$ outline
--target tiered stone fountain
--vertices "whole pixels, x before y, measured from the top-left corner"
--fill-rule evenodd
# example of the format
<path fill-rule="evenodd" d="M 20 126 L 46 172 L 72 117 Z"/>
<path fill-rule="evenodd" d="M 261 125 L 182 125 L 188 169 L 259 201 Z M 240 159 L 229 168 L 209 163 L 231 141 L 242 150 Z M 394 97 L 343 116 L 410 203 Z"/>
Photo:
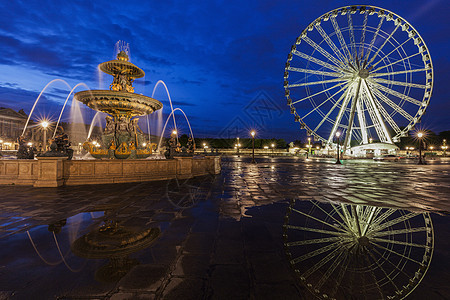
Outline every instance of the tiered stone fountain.
<path fill-rule="evenodd" d="M 74 95 L 75 99 L 83 103 L 92 109 L 109 114 L 106 118 L 106 126 L 104 130 L 100 147 L 90 141 L 85 142 L 83 146 L 94 158 L 108 158 L 125 159 L 146 158 L 152 154 L 152 150 L 156 148 L 156 144 L 145 143 L 145 135 L 138 126 L 138 116 L 148 115 L 162 108 L 163 104 L 159 101 L 150 97 L 134 93 L 134 87 L 131 85 L 134 79 L 143 77 L 145 74 L 143 70 L 130 62 L 127 54 L 123 50 L 117 55 L 117 59 L 101 63 L 99 67 L 101 71 L 110 75 L 114 78 L 109 90 L 90 90 L 78 92 Z"/>
<path fill-rule="evenodd" d="M 220 156 L 175 157 L 171 159 L 142 159 L 150 156 L 156 144 L 145 143 L 145 135 L 138 126 L 138 116 L 148 115 L 162 108 L 161 102 L 150 97 L 134 93 L 132 82 L 136 79 L 144 76 L 145 72 L 130 62 L 127 54 L 122 50 L 115 60 L 105 62 L 99 65 L 100 70 L 114 77 L 110 90 L 88 90 L 75 93 L 74 98 L 93 109 L 108 114 L 100 145 L 91 141 L 85 141 L 84 147 L 96 160 L 68 160 L 67 156 L 41 156 L 34 159 L 0 160 L 0 184 L 32 185 L 36 187 L 57 187 L 63 185 L 105 184 L 151 181 L 173 179 L 181 179 L 211 174 L 221 173 Z"/>

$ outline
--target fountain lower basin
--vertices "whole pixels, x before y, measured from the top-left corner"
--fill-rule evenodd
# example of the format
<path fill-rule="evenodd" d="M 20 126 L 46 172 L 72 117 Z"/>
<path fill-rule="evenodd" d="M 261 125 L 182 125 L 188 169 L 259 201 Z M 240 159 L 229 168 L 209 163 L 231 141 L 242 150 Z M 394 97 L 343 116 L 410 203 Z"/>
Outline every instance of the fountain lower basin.
<path fill-rule="evenodd" d="M 144 159 L 108 160 L 99 159 L 95 160 L 69 160 L 65 157 L 40 157 L 36 160 L 16 159 L 18 160 L 0 160 L 0 185 L 31 185 L 35 187 L 52 187 L 76 185 L 97 184 L 127 183 L 132 182 L 142 182 L 164 180 L 176 178 L 181 179 L 212 174 L 219 174 L 221 170 L 220 161 L 220 156 L 207 156 L 203 157 L 177 157 L 173 159 L 159 160 Z"/>

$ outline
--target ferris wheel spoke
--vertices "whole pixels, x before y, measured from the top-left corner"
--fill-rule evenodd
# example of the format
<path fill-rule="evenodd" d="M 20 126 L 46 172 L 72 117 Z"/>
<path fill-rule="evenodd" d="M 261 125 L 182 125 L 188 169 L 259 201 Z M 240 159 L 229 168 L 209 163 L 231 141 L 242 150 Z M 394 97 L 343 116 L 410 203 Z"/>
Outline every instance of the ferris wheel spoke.
<path fill-rule="evenodd" d="M 291 260 L 291 264 L 296 264 L 303 261 L 311 258 L 321 254 L 329 251 L 333 249 L 341 246 L 341 241 L 340 243 L 339 241 L 334 243 L 318 249 Z"/>
<path fill-rule="evenodd" d="M 371 225 L 375 227 L 376 226 L 377 226 L 385 220 L 390 216 L 398 210 L 394 209 L 391 209 L 393 208 L 387 210 L 382 214 L 378 216 L 380 217 L 376 217 Z"/>
<path fill-rule="evenodd" d="M 380 280 L 378 280 L 372 268 L 369 268 L 370 274 L 372 278 L 373 282 L 376 286 L 378 291 L 381 298 L 382 299 L 384 298 L 384 294 L 379 283 L 382 281 Z M 364 260 L 366 260 L 367 264 L 367 266 L 371 266 L 370 256 L 364 255 Z M 363 247 L 367 250 L 365 251 L 368 251 L 367 247 Z M 369 282 L 369 286 L 371 285 Z"/>
<path fill-rule="evenodd" d="M 344 228 L 347 227 L 347 229 L 351 229 L 349 227 L 345 225 L 340 221 L 338 220 L 331 214 L 325 210 L 319 205 L 313 201 L 311 203 L 320 210 L 337 223 Z"/>
<path fill-rule="evenodd" d="M 302 117 L 300 118 L 303 119 L 309 115 L 314 112 L 318 109 L 324 104 L 332 99 L 333 99 L 333 97 L 344 89 L 349 85 L 347 83 L 347 85 L 343 87 L 336 92 L 325 100 L 320 104 L 313 109 L 308 113 Z"/>
<path fill-rule="evenodd" d="M 405 95 L 401 93 L 394 90 L 392 90 L 380 84 L 373 81 L 369 81 L 369 85 L 373 86 L 372 87 L 372 89 L 376 90 L 378 89 L 394 96 L 395 96 L 401 100 L 404 100 L 416 105 L 421 106 L 422 106 L 422 102 L 415 99 L 407 95 Z M 382 94 L 381 91 L 380 94 Z"/>
<path fill-rule="evenodd" d="M 293 50 L 292 53 L 297 56 L 309 61 L 313 62 L 326 68 L 333 70 L 337 72 L 341 72 L 342 70 L 339 68 L 335 66 L 323 61 L 311 56 L 301 52 L 297 50 Z"/>
<path fill-rule="evenodd" d="M 380 78 L 373 78 L 372 80 L 378 83 L 383 83 L 395 85 L 400 86 L 412 87 L 417 88 L 425 89 L 427 88 L 426 85 L 410 83 L 406 82 L 402 82 L 398 81 L 388 80 Z"/>
<path fill-rule="evenodd" d="M 414 57 L 420 54 L 422 54 L 421 52 L 417 52 L 417 53 L 410 55 L 401 59 L 395 61 L 389 64 L 385 65 L 382 66 L 372 71 L 372 72 L 376 72 L 380 70 L 388 67 L 394 65 L 404 62 L 405 60 L 409 60 L 409 59 Z"/>
<path fill-rule="evenodd" d="M 372 229 L 371 231 L 381 231 L 386 228 L 393 225 L 403 222 L 419 215 L 421 214 L 419 213 L 410 213 L 403 215 L 392 220 L 381 224 L 377 227 Z"/>
<path fill-rule="evenodd" d="M 315 126 L 314 132 L 318 132 L 317 131 L 321 126 L 324 122 L 334 110 L 337 106 L 342 100 L 346 96 L 346 92 L 342 94 L 340 98 L 336 101 L 332 107 L 328 112 L 322 119 L 316 127 Z"/>
<path fill-rule="evenodd" d="M 296 104 L 303 101 L 307 100 L 325 92 L 338 87 L 343 85 L 347 83 L 348 82 L 342 82 L 344 83 L 339 83 L 326 89 L 316 93 L 312 95 L 310 95 L 304 98 L 298 100 L 292 103 L 292 105 Z"/>
<path fill-rule="evenodd" d="M 408 278 L 411 277 L 407 274 L 406 274 L 404 270 L 400 268 L 389 260 L 388 257 L 387 255 L 387 257 L 376 249 L 377 248 L 372 248 L 372 251 L 379 255 L 381 259 L 382 259 L 387 263 L 391 265 L 393 267 L 400 273 L 407 277 Z"/>
<path fill-rule="evenodd" d="M 351 64 L 352 60 L 351 58 L 352 56 L 345 40 L 338 24 L 336 20 L 334 15 L 333 14 L 330 18 L 331 21 L 333 25 L 333 27 L 337 36 L 342 49 L 345 49 L 344 54 L 347 58 L 349 65 L 353 67 Z"/>
<path fill-rule="evenodd" d="M 319 52 L 330 61 L 331 61 L 337 66 L 342 68 L 344 66 L 343 62 L 335 58 L 329 53 L 316 43 L 307 36 L 305 36 L 301 38 L 305 41 L 312 47 Z"/>
<path fill-rule="evenodd" d="M 351 224 L 350 224 L 348 219 L 342 214 L 339 208 L 339 206 L 334 205 L 336 204 L 331 203 L 330 204 L 335 212 L 336 212 L 341 219 L 342 220 L 345 222 L 346 226 L 349 230 L 351 230 L 350 227 L 351 229 Z"/>
<path fill-rule="evenodd" d="M 325 221 L 308 214 L 294 208 L 290 208 L 293 209 L 291 210 L 297 213 L 305 216 L 319 222 L 337 230 L 342 232 L 346 233 L 346 230 L 338 227 L 332 224 L 328 223 Z"/>
<path fill-rule="evenodd" d="M 339 271 L 337 275 L 336 284 L 332 290 L 330 294 L 333 296 L 337 293 L 338 287 L 340 286 L 346 272 L 348 268 L 350 261 L 349 254 L 347 250 L 345 253 L 345 256 L 343 262 L 340 267 Z"/>
<path fill-rule="evenodd" d="M 343 100 L 343 104 L 340 109 L 335 123 L 333 127 L 329 137 L 327 141 L 328 144 L 331 144 L 337 130 L 344 114 L 346 108 L 351 99 L 353 93 L 352 92 L 352 84 L 347 91 L 347 94 L 344 101 Z"/>
<path fill-rule="evenodd" d="M 316 285 L 316 288 L 319 289 L 321 288 L 333 273 L 341 262 L 340 258 L 343 254 L 342 250 L 337 258 L 333 260 L 331 265 L 322 276 Z"/>
<path fill-rule="evenodd" d="M 375 41 L 378 36 L 380 29 L 384 21 L 385 17 L 384 15 L 381 17 L 375 32 L 373 36 L 369 46 L 366 52 L 366 54 L 364 60 L 365 61 L 367 61 L 371 52 Z M 366 64 L 367 66 L 367 63 Z"/>
<path fill-rule="evenodd" d="M 423 245 L 414 243 L 410 243 L 401 241 L 392 240 L 388 239 L 377 238 L 373 238 L 370 240 L 378 242 L 382 242 L 390 244 L 395 244 L 407 246 L 413 247 L 420 248 L 430 249 L 431 247 L 427 245 Z"/>
<path fill-rule="evenodd" d="M 397 25 L 388 37 L 384 40 L 383 44 L 379 47 L 377 51 L 369 61 L 367 64 L 368 65 L 369 65 L 375 60 L 379 53 L 383 48 L 386 44 L 392 37 L 400 26 L 401 25 Z"/>
<path fill-rule="evenodd" d="M 389 124 L 396 134 L 398 134 L 402 131 L 385 109 L 379 102 L 375 97 L 374 99 L 377 105 L 377 107 L 384 118 Z"/>
<path fill-rule="evenodd" d="M 360 53 L 359 56 L 361 57 L 361 61 L 363 62 L 362 60 L 364 56 L 364 47 L 366 31 L 367 27 L 368 17 L 368 13 L 366 10 L 364 13 L 363 27 L 362 31 L 361 38 L 359 53 Z"/>
<path fill-rule="evenodd" d="M 341 60 L 344 65 L 347 60 L 347 58 L 342 54 L 334 43 L 331 39 L 326 33 L 320 25 L 321 24 L 316 24 L 315 26 L 317 30 L 323 38 L 333 51 L 337 57 Z"/>
<path fill-rule="evenodd" d="M 369 243 L 379 248 L 389 252 L 397 255 L 398 256 L 408 260 L 417 264 L 421 266 L 424 264 L 416 260 L 404 255 L 393 250 L 380 245 L 371 241 L 369 241 Z"/>
<path fill-rule="evenodd" d="M 384 60 L 384 58 L 389 58 L 389 56 L 400 48 L 402 48 L 404 51 L 403 47 L 407 42 L 411 40 L 411 37 L 407 39 L 402 43 L 400 44 L 388 53 L 385 55 L 384 55 L 383 59 L 380 59 L 380 60 L 371 66 L 374 68 L 380 63 L 380 62 Z"/>
<path fill-rule="evenodd" d="M 379 110 L 379 111 L 384 118 L 388 122 L 392 129 L 397 133 L 401 132 L 400 128 L 398 126 L 387 112 L 385 109 L 374 95 L 372 95 L 372 98 L 374 102 L 375 108 Z M 375 126 L 378 127 L 377 132 L 382 130 L 380 123 L 379 125 L 380 120 L 377 120 L 376 114 L 372 111 L 374 108 L 372 108 L 369 100 L 368 100 L 364 102 L 366 103 L 370 103 L 366 105 L 368 106 L 369 114 Z M 392 102 L 391 105 L 396 105 L 389 99 L 388 98 L 387 100 Z M 377 96 L 379 96 L 378 93 Z"/>
<path fill-rule="evenodd" d="M 298 87 L 314 85 L 320 84 L 324 84 L 336 82 L 341 82 L 343 81 L 348 82 L 348 79 L 340 78 L 339 79 L 335 79 L 319 81 L 303 83 L 295 84 L 289 84 L 287 87 L 289 88 Z"/>
<path fill-rule="evenodd" d="M 370 74 L 370 78 L 385 76 L 389 76 L 402 74 L 406 74 L 418 72 L 425 72 L 428 70 L 424 68 L 422 69 L 414 69 L 402 71 L 393 72 L 381 73 L 372 73 Z"/>
<path fill-rule="evenodd" d="M 384 275 L 384 277 L 388 279 L 388 280 L 391 284 L 397 291 L 399 290 L 397 286 L 394 282 L 393 280 L 385 270 L 381 264 L 380 264 L 378 260 L 370 250 L 367 251 L 369 255 L 375 263 L 380 270 L 381 270 Z"/>
<path fill-rule="evenodd" d="M 315 244 L 320 244 L 325 243 L 334 242 L 342 240 L 342 237 L 331 237 L 327 238 L 323 238 L 307 240 L 298 241 L 286 243 L 285 245 L 288 246 L 292 247 L 293 246 L 299 246 Z"/>
<path fill-rule="evenodd" d="M 318 229 L 306 227 L 291 225 L 284 225 L 284 228 L 289 229 L 297 230 L 302 231 L 306 231 L 320 233 L 332 235 L 336 236 L 340 236 L 340 237 L 349 235 L 345 232 L 338 232 L 320 229 Z"/>
<path fill-rule="evenodd" d="M 391 100 L 376 89 L 374 89 L 374 93 L 384 102 L 387 104 L 397 112 L 407 119 L 410 122 L 412 122 L 414 118 L 408 113 L 406 111 L 396 104 Z"/>
<path fill-rule="evenodd" d="M 306 69 L 293 67 L 289 67 L 288 70 L 291 71 L 302 73 L 312 74 L 324 76 L 335 77 L 342 77 L 343 75 L 343 73 L 330 72 L 327 72 L 315 70 Z"/>
<path fill-rule="evenodd" d="M 351 210 L 351 205 L 340 204 L 340 206 L 347 222 L 348 226 L 351 230 L 352 233 L 354 230 L 353 226 L 354 228 L 353 222 L 354 224 L 354 219 L 352 217 L 349 211 L 348 209 L 347 211 L 347 207 L 350 207 Z"/>
<path fill-rule="evenodd" d="M 379 211 L 377 207 L 373 207 L 367 206 L 366 209 L 365 214 L 363 214 L 363 219 L 362 217 L 361 223 L 365 225 L 363 226 L 362 230 L 362 235 L 364 236 L 366 233 L 372 221 L 377 215 L 377 214 Z"/>
<path fill-rule="evenodd" d="M 306 278 L 308 277 L 318 270 L 328 262 L 339 254 L 339 255 L 337 258 L 338 260 L 340 256 L 341 256 L 343 252 L 340 251 L 340 248 L 337 248 L 323 258 L 317 263 L 313 264 L 315 265 L 309 269 L 301 275 L 301 277 Z"/>
<path fill-rule="evenodd" d="M 378 232 L 374 232 L 371 236 L 375 236 L 373 237 L 380 236 L 385 236 L 392 235 L 405 234 L 417 232 L 424 232 L 429 230 L 425 227 L 418 227 L 416 228 L 410 228 L 398 230 L 390 230 Z"/>
<path fill-rule="evenodd" d="M 357 61 L 356 45 L 354 31 L 353 25 L 352 14 L 351 13 L 347 13 L 347 17 L 349 28 L 350 43 L 350 47 L 352 50 L 352 58 L 356 60 Z"/>

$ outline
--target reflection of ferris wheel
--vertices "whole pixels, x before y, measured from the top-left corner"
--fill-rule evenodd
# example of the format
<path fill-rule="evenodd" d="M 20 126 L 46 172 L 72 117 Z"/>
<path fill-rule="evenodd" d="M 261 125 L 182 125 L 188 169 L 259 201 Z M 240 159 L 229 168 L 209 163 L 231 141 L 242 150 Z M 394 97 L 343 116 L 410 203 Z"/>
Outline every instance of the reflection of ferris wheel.
<path fill-rule="evenodd" d="M 433 68 L 428 49 L 418 32 L 407 22 L 394 13 L 380 8 L 368 6 L 350 6 L 334 10 L 323 15 L 310 24 L 298 37 L 288 56 L 284 76 L 285 94 L 292 113 L 302 129 L 306 129 L 308 134 L 325 144 L 331 145 L 336 131 L 345 133 L 344 148 L 369 143 L 369 140 L 391 143 L 406 135 L 420 119 L 428 105 L 433 86 Z"/>
<path fill-rule="evenodd" d="M 434 246 L 434 233 L 430 215 L 426 213 L 415 213 L 402 210 L 359 205 L 327 204 L 311 201 L 292 201 L 288 210 L 284 227 L 285 249 L 291 265 L 302 283 L 315 295 L 321 299 L 403 299 L 417 287 L 425 275 L 430 265 Z"/>

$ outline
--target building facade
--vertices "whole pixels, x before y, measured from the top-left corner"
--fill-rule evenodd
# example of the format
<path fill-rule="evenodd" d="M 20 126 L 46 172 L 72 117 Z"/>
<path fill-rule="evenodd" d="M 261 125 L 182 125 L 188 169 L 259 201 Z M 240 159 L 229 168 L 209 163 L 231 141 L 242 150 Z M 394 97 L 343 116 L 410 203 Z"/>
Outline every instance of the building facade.
<path fill-rule="evenodd" d="M 28 116 L 21 108 L 18 112 L 10 108 L 0 107 L 0 150 L 6 151 L 9 150 L 18 150 L 18 144 L 17 139 L 22 133 L 27 120 Z M 31 119 L 28 126 L 29 128 L 25 134 L 26 140 L 35 143 L 43 142 L 43 138 L 36 125 Z"/>

